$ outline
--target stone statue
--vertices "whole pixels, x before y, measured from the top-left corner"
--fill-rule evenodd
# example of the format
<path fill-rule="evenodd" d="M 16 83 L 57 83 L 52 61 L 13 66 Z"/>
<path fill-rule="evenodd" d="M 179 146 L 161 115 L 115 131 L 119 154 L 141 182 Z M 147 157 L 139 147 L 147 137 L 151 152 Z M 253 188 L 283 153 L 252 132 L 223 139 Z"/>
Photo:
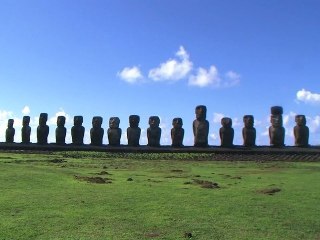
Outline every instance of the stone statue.
<path fill-rule="evenodd" d="M 13 143 L 14 141 L 15 129 L 13 128 L 14 120 L 15 119 L 10 119 L 9 118 L 7 127 L 6 132 L 6 143 Z"/>
<path fill-rule="evenodd" d="M 209 124 L 209 123 L 206 119 L 206 114 L 207 110 L 206 106 L 202 105 L 200 105 L 195 108 L 196 120 L 193 121 L 193 126 L 194 142 L 194 146 L 197 147 L 207 147 L 208 145 Z"/>
<path fill-rule="evenodd" d="M 140 118 L 138 115 L 130 115 L 129 118 L 129 124 L 131 126 L 127 128 L 127 133 L 128 145 L 131 146 L 139 146 L 139 142 L 141 133 L 141 130 L 139 126 Z"/>
<path fill-rule="evenodd" d="M 41 113 L 39 117 L 39 126 L 37 128 L 37 143 L 40 144 L 47 144 L 48 142 L 47 138 L 48 138 L 49 131 L 49 127 L 50 126 L 46 125 L 48 118 L 48 114 L 46 113 Z"/>
<path fill-rule="evenodd" d="M 23 119 L 23 126 L 21 130 L 22 138 L 22 143 L 27 144 L 31 143 L 30 142 L 31 128 L 29 125 L 30 123 L 30 116 L 24 116 Z"/>
<path fill-rule="evenodd" d="M 102 145 L 103 141 L 104 129 L 100 126 L 102 126 L 103 118 L 99 116 L 94 116 L 92 120 L 92 127 L 90 131 L 91 143 L 91 145 L 100 146 Z"/>
<path fill-rule="evenodd" d="M 295 146 L 302 147 L 308 147 L 309 145 L 309 129 L 306 125 L 306 119 L 305 115 L 296 115 L 295 120 L 296 124 L 297 124 L 294 128 Z"/>
<path fill-rule="evenodd" d="M 58 116 L 57 119 L 57 127 L 55 132 L 56 138 L 56 144 L 60 145 L 64 145 L 65 143 L 66 134 L 66 130 L 65 126 L 66 118 L 65 116 Z"/>
<path fill-rule="evenodd" d="M 183 124 L 183 120 L 180 118 L 174 118 L 172 122 L 173 128 L 172 127 L 171 131 L 172 147 L 183 147 L 184 129 L 182 128 Z"/>
<path fill-rule="evenodd" d="M 271 125 L 269 128 L 270 145 L 274 147 L 282 147 L 284 146 L 285 130 L 283 126 L 282 117 L 283 112 L 283 108 L 279 106 L 273 106 L 275 107 L 271 107 Z"/>
<path fill-rule="evenodd" d="M 246 115 L 243 117 L 244 127 L 242 130 L 243 141 L 243 145 L 247 147 L 252 147 L 256 145 L 255 143 L 256 139 L 256 130 L 254 127 L 254 117 L 251 115 Z"/>
<path fill-rule="evenodd" d="M 83 145 L 83 141 L 84 137 L 85 129 L 82 125 L 83 123 L 83 116 L 74 116 L 74 126 L 71 128 L 72 142 L 75 145 Z"/>
<path fill-rule="evenodd" d="M 119 129 L 120 119 L 117 117 L 111 117 L 109 120 L 109 128 L 107 132 L 108 136 L 109 145 L 112 146 L 120 146 L 120 142 L 122 131 L 120 127 Z"/>
<path fill-rule="evenodd" d="M 157 116 L 151 116 L 149 119 L 149 126 L 150 126 L 147 130 L 148 146 L 153 147 L 160 147 L 161 129 L 159 126 L 160 124 L 160 118 Z"/>
<path fill-rule="evenodd" d="M 234 130 L 232 127 L 232 119 L 227 117 L 225 117 L 221 119 L 221 123 L 222 127 L 220 128 L 219 133 L 221 141 L 221 146 L 224 147 L 233 147 L 234 131 Z"/>

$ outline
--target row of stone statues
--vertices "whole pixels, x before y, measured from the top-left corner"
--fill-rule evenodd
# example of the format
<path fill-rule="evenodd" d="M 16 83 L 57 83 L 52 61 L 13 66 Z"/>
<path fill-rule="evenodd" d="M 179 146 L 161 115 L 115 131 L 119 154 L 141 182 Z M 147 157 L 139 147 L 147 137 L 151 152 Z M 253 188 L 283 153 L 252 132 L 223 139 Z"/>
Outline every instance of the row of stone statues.
<path fill-rule="evenodd" d="M 203 105 L 198 105 L 195 110 L 196 119 L 193 121 L 194 147 L 208 147 L 209 123 L 206 119 L 207 108 Z M 270 146 L 280 147 L 284 146 L 285 131 L 282 121 L 283 108 L 279 106 L 271 107 L 271 125 L 269 128 Z M 306 119 L 304 115 L 297 115 L 295 119 L 297 124 L 294 128 L 295 145 L 301 147 L 307 147 L 309 138 L 309 130 L 306 124 Z M 243 145 L 247 147 L 252 147 L 256 145 L 256 130 L 254 127 L 254 118 L 251 114 L 243 116 L 244 128 L 242 129 Z M 155 147 L 159 147 L 161 135 L 160 120 L 159 116 L 151 116 L 149 119 L 149 127 L 147 131 L 148 146 Z M 141 131 L 139 127 L 140 117 L 137 115 L 129 115 L 129 126 L 127 129 L 127 138 L 129 146 L 139 146 Z M 222 126 L 219 131 L 222 147 L 233 147 L 234 131 L 232 127 L 232 118 L 225 117 L 221 119 Z M 92 118 L 92 127 L 90 131 L 91 145 L 97 146 L 101 146 L 103 141 L 104 131 L 102 127 L 103 117 L 97 116 Z M 120 119 L 112 116 L 109 120 L 109 127 L 107 131 L 109 145 L 114 146 L 119 146 L 122 133 L 121 127 L 119 129 Z M 183 122 L 181 118 L 174 118 L 172 122 L 173 127 L 171 131 L 172 147 L 183 147 L 184 129 L 182 128 Z M 83 145 L 85 129 L 82 125 L 83 121 L 83 116 L 74 116 L 74 125 L 71 129 L 72 143 L 75 145 Z M 39 119 L 39 125 L 37 128 L 37 144 L 48 144 L 49 125 L 47 125 L 48 113 L 41 113 Z M 56 144 L 61 145 L 65 145 L 66 131 L 65 125 L 66 119 L 64 116 L 58 116 L 57 121 L 57 126 L 55 134 L 56 138 Z M 21 130 L 22 143 L 26 144 L 30 143 L 31 126 L 29 126 L 30 120 L 30 116 L 23 116 L 23 126 Z M 13 128 L 14 120 L 9 118 L 8 123 L 8 127 L 6 131 L 6 143 L 14 143 L 15 128 Z"/>

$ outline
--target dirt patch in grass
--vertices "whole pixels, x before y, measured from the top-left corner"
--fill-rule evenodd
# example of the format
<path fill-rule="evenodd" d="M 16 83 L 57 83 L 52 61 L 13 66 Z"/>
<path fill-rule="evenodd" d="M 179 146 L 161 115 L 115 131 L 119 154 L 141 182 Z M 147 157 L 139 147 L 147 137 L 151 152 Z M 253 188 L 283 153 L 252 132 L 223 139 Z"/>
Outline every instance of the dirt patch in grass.
<path fill-rule="evenodd" d="M 67 161 L 63 159 L 61 159 L 55 158 L 57 159 L 48 160 L 49 162 L 54 163 L 63 163 Z"/>
<path fill-rule="evenodd" d="M 112 179 L 99 177 L 90 177 L 74 175 L 74 178 L 77 180 L 81 181 L 85 181 L 89 183 L 104 184 L 108 184 L 112 183 Z"/>
<path fill-rule="evenodd" d="M 102 172 L 96 174 L 101 175 L 113 175 L 111 174 L 106 171 L 100 171 Z"/>
<path fill-rule="evenodd" d="M 161 236 L 162 235 L 158 232 L 148 232 L 150 233 L 146 233 L 145 236 L 145 237 L 150 238 L 156 238 Z"/>
<path fill-rule="evenodd" d="M 179 169 L 178 169 L 175 169 L 171 170 L 171 172 L 178 173 L 182 173 L 184 171 Z"/>
<path fill-rule="evenodd" d="M 218 183 L 213 182 L 204 180 L 197 179 L 193 179 L 193 183 L 199 185 L 200 185 L 201 188 L 216 189 L 220 188 L 220 185 L 219 187 Z"/>
<path fill-rule="evenodd" d="M 264 189 L 261 189 L 257 191 L 257 192 L 261 194 L 274 195 L 276 193 L 281 191 L 281 189 L 279 188 L 268 188 Z"/>

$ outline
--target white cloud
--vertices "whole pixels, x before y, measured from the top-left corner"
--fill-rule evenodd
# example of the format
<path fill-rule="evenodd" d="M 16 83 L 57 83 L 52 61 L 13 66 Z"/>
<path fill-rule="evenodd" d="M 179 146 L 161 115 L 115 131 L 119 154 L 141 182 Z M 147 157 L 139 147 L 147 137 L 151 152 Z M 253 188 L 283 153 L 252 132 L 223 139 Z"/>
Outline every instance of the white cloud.
<path fill-rule="evenodd" d="M 193 64 L 189 59 L 189 55 L 186 51 L 183 46 L 180 46 L 179 50 L 175 53 L 178 59 L 170 59 L 165 62 L 166 63 L 161 63 L 159 67 L 150 70 L 148 76 L 151 79 L 155 81 L 177 81 L 182 79 L 186 77 L 192 69 L 193 68 Z"/>
<path fill-rule="evenodd" d="M 25 115 L 29 115 L 30 114 L 30 110 L 29 106 L 26 106 L 22 109 L 22 113 Z"/>
<path fill-rule="evenodd" d="M 220 85 L 221 80 L 219 76 L 218 71 L 216 67 L 212 65 L 209 69 L 210 70 L 207 70 L 203 68 L 198 68 L 197 74 L 195 75 L 191 75 L 189 79 L 189 85 L 193 86 L 204 87 L 211 85 L 215 87 L 219 87 Z"/>
<path fill-rule="evenodd" d="M 219 123 L 220 125 L 221 121 L 221 120 L 224 116 L 225 118 L 225 115 L 221 113 L 214 113 L 213 116 L 213 123 Z"/>
<path fill-rule="evenodd" d="M 316 93 L 313 93 L 304 89 L 300 90 L 299 90 L 296 95 L 297 100 L 302 102 L 309 103 L 320 103 L 320 94 Z"/>
<path fill-rule="evenodd" d="M 140 80 L 143 79 L 143 76 L 139 68 L 135 66 L 131 67 L 125 67 L 122 71 L 118 73 L 118 76 L 123 80 L 129 83 L 134 84 L 132 83 L 136 83 Z"/>
<path fill-rule="evenodd" d="M 240 82 L 240 75 L 237 73 L 233 71 L 228 71 L 225 75 L 225 79 L 223 83 L 223 86 L 226 87 L 232 87 L 238 85 Z"/>

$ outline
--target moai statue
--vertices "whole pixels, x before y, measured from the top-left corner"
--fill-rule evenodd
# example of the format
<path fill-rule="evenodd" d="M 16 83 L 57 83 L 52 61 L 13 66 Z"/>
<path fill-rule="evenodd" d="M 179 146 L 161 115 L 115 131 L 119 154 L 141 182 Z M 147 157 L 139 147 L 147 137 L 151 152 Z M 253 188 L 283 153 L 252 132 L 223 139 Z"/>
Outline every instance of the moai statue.
<path fill-rule="evenodd" d="M 232 119 L 227 117 L 225 117 L 221 119 L 221 123 L 222 127 L 220 128 L 219 133 L 221 141 L 221 146 L 224 147 L 233 147 L 234 131 L 234 130 L 232 127 Z"/>
<path fill-rule="evenodd" d="M 141 133 L 141 130 L 139 126 L 140 118 L 138 115 L 130 115 L 129 118 L 129 124 L 131 126 L 127 128 L 127 133 L 128 145 L 131 146 L 139 146 L 139 142 Z"/>
<path fill-rule="evenodd" d="M 120 119 L 117 117 L 111 117 L 109 120 L 109 128 L 107 132 L 108 136 L 109 145 L 112 146 L 120 146 L 120 142 L 122 131 L 120 127 L 119 129 Z"/>
<path fill-rule="evenodd" d="M 6 126 L 8 126 L 6 130 L 6 143 L 13 143 L 14 141 L 15 129 L 13 128 L 14 120 L 15 119 L 9 119 L 8 121 L 8 125 Z"/>
<path fill-rule="evenodd" d="M 41 113 L 39 117 L 39 126 L 37 128 L 37 143 L 40 144 L 47 144 L 48 142 L 47 138 L 48 138 L 49 131 L 49 127 L 50 126 L 46 125 L 48 117 L 48 114 L 46 113 Z"/>
<path fill-rule="evenodd" d="M 271 107 L 271 125 L 269 128 L 270 145 L 274 147 L 282 147 L 284 146 L 285 130 L 283 126 L 282 117 L 283 112 L 283 108 L 279 106 L 273 106 L 275 107 Z"/>
<path fill-rule="evenodd" d="M 306 119 L 305 115 L 296 115 L 295 120 L 296 124 L 297 124 L 294 128 L 295 146 L 302 147 L 308 147 L 309 145 L 309 129 L 306 125 Z"/>
<path fill-rule="evenodd" d="M 160 118 L 157 116 L 151 116 L 149 119 L 149 126 L 150 126 L 147 130 L 148 146 L 153 147 L 160 147 L 161 129 L 159 126 L 160 124 Z"/>
<path fill-rule="evenodd" d="M 243 145 L 246 147 L 252 147 L 256 145 L 255 143 L 256 139 L 256 130 L 254 127 L 254 117 L 251 115 L 246 115 L 243 117 L 244 127 L 242 130 L 243 141 Z"/>
<path fill-rule="evenodd" d="M 184 129 L 182 128 L 183 124 L 183 120 L 180 118 L 174 118 L 172 122 L 173 128 L 172 127 L 171 131 L 172 147 L 183 147 Z"/>
<path fill-rule="evenodd" d="M 82 125 L 83 123 L 83 116 L 74 116 L 74 126 L 71 128 L 72 142 L 75 145 L 83 145 L 83 141 L 84 137 L 85 129 Z"/>
<path fill-rule="evenodd" d="M 22 142 L 23 143 L 25 144 L 29 144 L 30 143 L 31 127 L 29 126 L 30 122 L 30 116 L 24 116 L 23 119 L 23 126 L 21 130 Z"/>
<path fill-rule="evenodd" d="M 92 127 L 90 131 L 91 143 L 91 145 L 100 146 L 101 146 L 103 141 L 104 129 L 100 126 L 102 126 L 103 118 L 99 116 L 94 116 L 92 120 Z"/>
<path fill-rule="evenodd" d="M 66 118 L 65 116 L 58 116 L 57 119 L 57 127 L 55 132 L 56 138 L 56 144 L 60 145 L 64 145 L 65 143 L 66 134 L 66 130 L 65 126 Z"/>
<path fill-rule="evenodd" d="M 196 119 L 193 122 L 194 145 L 196 147 L 208 147 L 208 141 L 209 127 L 209 123 L 206 119 L 206 114 L 207 110 L 206 106 L 202 105 L 200 105 L 195 108 Z"/>

